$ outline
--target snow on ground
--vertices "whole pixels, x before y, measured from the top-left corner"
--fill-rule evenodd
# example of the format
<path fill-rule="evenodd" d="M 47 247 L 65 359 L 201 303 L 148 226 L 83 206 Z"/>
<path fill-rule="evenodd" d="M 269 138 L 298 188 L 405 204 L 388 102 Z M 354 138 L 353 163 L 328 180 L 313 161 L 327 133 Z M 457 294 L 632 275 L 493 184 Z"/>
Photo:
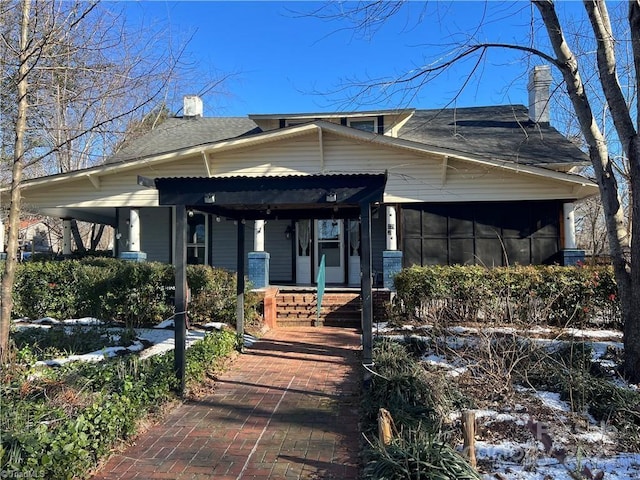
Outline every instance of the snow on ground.
<path fill-rule="evenodd" d="M 164 353 L 175 348 L 175 333 L 173 329 L 174 323 L 172 317 L 156 325 L 152 328 L 135 328 L 136 339 L 132 345 L 125 347 L 121 346 L 105 347 L 96 351 L 79 355 L 74 355 L 36 362 L 40 366 L 60 366 L 70 362 L 99 362 L 112 357 L 138 352 L 141 359 Z M 51 317 L 45 317 L 37 320 L 17 319 L 17 328 L 50 328 L 55 325 L 62 325 L 66 327 L 107 325 L 104 321 L 91 317 L 87 317 L 76 319 L 69 319 L 61 321 Z M 193 343 L 204 338 L 206 330 L 191 329 L 186 331 L 186 348 L 190 347 Z M 212 322 L 204 326 L 207 330 L 214 329 L 221 330 L 226 324 L 219 322 Z M 112 328 L 108 334 L 112 339 L 118 337 L 123 328 Z M 245 336 L 245 345 L 249 345 L 256 340 L 249 336 Z"/>
<path fill-rule="evenodd" d="M 571 412 L 571 407 L 556 392 L 538 391 L 517 385 L 514 390 L 519 397 L 516 406 L 496 405 L 497 409 L 489 408 L 475 410 L 477 428 L 476 457 L 483 472 L 483 480 L 569 480 L 595 478 L 600 471 L 604 473 L 603 480 L 640 480 L 640 454 L 616 451 L 615 428 L 597 423 L 590 415 L 580 415 Z M 444 334 L 435 338 L 427 333 L 433 329 L 433 325 L 413 326 L 409 328 L 394 328 L 387 323 L 376 323 L 374 333 L 399 340 L 418 339 L 428 345 L 445 345 L 453 350 L 478 345 L 482 336 L 501 335 L 513 335 L 530 340 L 549 351 L 555 351 L 567 342 L 578 341 L 588 342 L 592 349 L 592 358 L 605 368 L 615 368 L 615 362 L 605 357 L 609 352 L 622 350 L 622 332 L 611 330 L 565 329 L 538 327 L 519 330 L 512 327 L 499 327 L 453 326 L 446 329 Z M 450 377 L 461 375 L 467 371 L 462 361 L 463 355 L 456 355 L 452 361 L 432 350 L 427 352 L 420 358 L 424 363 Z M 546 451 L 541 439 L 546 431 L 551 436 L 554 448 L 568 450 L 564 463 Z M 461 412 L 455 412 L 447 420 L 452 423 L 460 422 Z M 531 400 L 538 402 L 539 411 L 533 411 Z M 535 433 L 530 430 L 531 421 L 541 432 Z M 634 389 L 639 387 L 625 384 L 620 380 L 619 385 Z M 546 412 L 545 420 L 539 419 L 540 410 Z M 576 426 L 579 419 L 583 419 L 581 426 Z M 584 472 L 580 478 L 575 472 Z"/>

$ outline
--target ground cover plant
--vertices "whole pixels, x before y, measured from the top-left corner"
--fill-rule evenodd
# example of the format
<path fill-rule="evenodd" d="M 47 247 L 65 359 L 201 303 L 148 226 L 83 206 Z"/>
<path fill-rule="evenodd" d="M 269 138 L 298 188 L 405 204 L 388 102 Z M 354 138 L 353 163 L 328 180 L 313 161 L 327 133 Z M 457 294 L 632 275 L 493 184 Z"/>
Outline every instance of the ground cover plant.
<path fill-rule="evenodd" d="M 176 398 L 175 389 L 177 385 L 173 368 L 173 351 L 141 360 L 135 355 L 114 358 L 98 364 L 82 362 L 70 363 L 56 368 L 36 367 L 24 357 L 15 362 L 10 369 L 4 369 L 1 385 L 2 411 L 0 418 L 2 445 L 0 449 L 0 470 L 14 477 L 28 471 L 32 478 L 62 479 L 85 478 L 88 472 L 116 443 L 133 435 L 141 418 L 160 411 L 167 402 Z M 218 365 L 218 361 L 231 353 L 237 344 L 233 331 L 208 332 L 205 337 L 187 350 L 187 384 L 195 386 L 203 379 L 206 372 Z"/>
<path fill-rule="evenodd" d="M 418 268 L 401 274 L 393 321 L 374 325 L 375 343 L 372 387 L 365 398 L 364 416 L 369 444 L 365 477 L 372 479 L 413 478 L 462 478 L 548 480 L 625 479 L 640 478 L 640 392 L 637 385 L 629 385 L 622 377 L 622 336 L 615 313 L 615 290 L 611 290 L 606 269 L 568 271 L 559 267 L 547 267 L 492 271 L 482 278 L 482 269 L 473 266 L 466 273 L 462 267 L 427 267 L 427 278 L 420 278 Z M 438 465 L 459 465 L 463 453 L 462 412 L 473 412 L 476 419 L 476 473 L 446 472 Z M 392 444 L 384 446 L 377 441 L 376 410 L 381 407 L 391 411 L 396 431 Z M 483 293 L 503 292 L 501 298 L 485 298 Z M 534 273 L 533 282 L 522 275 L 526 269 Z M 503 279 L 521 276 L 519 281 L 509 284 Z M 530 316 L 508 315 L 529 310 Z M 555 286 L 550 271 L 559 273 Z M 435 270 L 444 272 L 443 278 L 438 279 Z M 558 308 L 554 315 L 541 315 Z M 592 298 L 584 292 L 589 291 L 599 298 Z"/>
<path fill-rule="evenodd" d="M 58 480 L 86 478 L 93 467 L 118 443 L 134 435 L 142 419 L 158 414 L 171 402 L 178 399 L 173 354 L 165 339 L 174 335 L 172 331 L 149 327 L 172 323 L 173 267 L 161 264 L 125 262 L 108 258 L 88 258 L 61 262 L 25 262 L 19 266 L 15 292 L 15 321 L 10 340 L 12 347 L 9 362 L 3 366 L 0 378 L 0 473 L 11 478 L 43 478 Z M 186 358 L 186 395 L 196 395 L 203 379 L 237 348 L 238 340 L 234 329 L 223 327 L 235 321 L 235 274 L 203 266 L 188 266 L 188 280 L 193 300 L 189 312 L 191 319 Z M 248 294 L 245 306 L 248 325 L 257 319 L 257 299 Z M 192 327 L 213 321 L 221 330 L 209 331 Z"/>

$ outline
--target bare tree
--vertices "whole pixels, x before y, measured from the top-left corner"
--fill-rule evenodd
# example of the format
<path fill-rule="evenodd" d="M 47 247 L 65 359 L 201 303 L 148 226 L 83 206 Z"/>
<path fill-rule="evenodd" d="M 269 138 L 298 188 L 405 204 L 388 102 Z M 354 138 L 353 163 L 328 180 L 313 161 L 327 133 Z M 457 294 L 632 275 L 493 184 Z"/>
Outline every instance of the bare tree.
<path fill-rule="evenodd" d="M 11 194 L 11 203 L 9 213 L 9 232 L 7 246 L 10 252 L 16 252 L 18 244 L 19 218 L 20 212 L 20 188 L 24 167 L 25 141 L 24 137 L 27 123 L 28 102 L 27 98 L 28 86 L 28 75 L 38 52 L 37 45 L 30 43 L 29 30 L 31 4 L 30 0 L 24 0 L 22 4 L 20 27 L 20 37 L 18 51 L 19 64 L 17 82 L 17 107 L 15 127 L 15 140 L 12 171 Z M 15 277 L 16 259 L 14 255 L 8 255 L 2 277 L 0 293 L 0 359 L 4 362 L 7 352 L 12 304 L 12 288 Z"/>
<path fill-rule="evenodd" d="M 351 84 L 344 92 L 358 91 L 349 101 L 368 103 L 373 98 L 388 97 L 391 91 L 400 92 L 401 99 L 409 99 L 432 80 L 457 65 L 464 63 L 471 69 L 461 88 L 466 87 L 490 50 L 499 49 L 520 52 L 530 58 L 535 57 L 553 66 L 559 74 L 584 145 L 591 161 L 594 176 L 599 186 L 609 247 L 618 287 L 624 330 L 625 361 L 624 372 L 631 381 L 640 382 L 640 263 L 640 167 L 640 138 L 636 127 L 640 121 L 640 108 L 637 95 L 640 79 L 640 0 L 630 0 L 627 4 L 627 29 L 614 32 L 605 0 L 584 0 L 583 4 L 590 27 L 588 39 L 595 47 L 579 55 L 570 46 L 552 0 L 532 0 L 531 4 L 514 3 L 520 12 L 530 4 L 539 13 L 546 39 L 543 46 L 537 46 L 532 35 L 530 43 L 479 42 L 469 33 L 446 54 L 438 52 L 438 60 L 416 68 L 394 79 L 372 80 Z M 357 2 L 354 7 L 344 3 L 329 4 L 310 14 L 327 18 L 347 18 L 357 30 L 372 32 L 390 16 L 397 13 L 404 2 Z M 615 162 L 615 157 L 621 160 L 629 180 L 630 221 L 626 220 L 619 181 L 620 162 Z M 612 135 L 607 136 L 597 120 L 600 111 L 605 109 L 613 124 Z M 623 65 L 616 59 L 620 44 L 627 51 L 632 62 Z M 632 79 L 627 86 L 622 86 L 618 78 L 622 72 Z M 585 61 L 590 51 L 595 53 L 594 67 L 589 70 L 589 62 Z M 485 9 L 490 9 L 495 3 L 486 1 Z M 592 94 L 598 84 L 601 96 Z M 529 30 L 534 31 L 535 21 L 531 21 Z M 635 118 L 631 115 L 632 105 L 635 110 Z M 486 15 L 478 24 L 488 21 Z"/>
<path fill-rule="evenodd" d="M 2 70 L 0 105 L 3 159 L 11 159 L 11 177 L 4 180 L 11 185 L 11 201 L 9 209 L 7 256 L 1 282 L 0 354 L 6 355 L 12 306 L 11 295 L 14 282 L 20 213 L 23 208 L 20 193 L 22 178 L 65 172 L 102 163 L 135 130 L 130 127 L 153 112 L 162 111 L 169 98 L 173 83 L 190 75 L 193 68 L 182 61 L 188 39 L 178 49 L 173 49 L 174 43 L 163 37 L 165 31 L 133 31 L 113 8 L 117 3 L 100 4 L 96 1 L 0 0 L 0 66 Z M 220 79 L 203 79 L 201 75 L 197 82 L 202 90 L 221 83 Z M 103 228 L 92 228 L 91 244 L 95 245 Z M 75 231 L 76 244 L 84 245 L 79 231 Z M 13 132 L 13 143 L 8 143 L 7 131 Z"/>

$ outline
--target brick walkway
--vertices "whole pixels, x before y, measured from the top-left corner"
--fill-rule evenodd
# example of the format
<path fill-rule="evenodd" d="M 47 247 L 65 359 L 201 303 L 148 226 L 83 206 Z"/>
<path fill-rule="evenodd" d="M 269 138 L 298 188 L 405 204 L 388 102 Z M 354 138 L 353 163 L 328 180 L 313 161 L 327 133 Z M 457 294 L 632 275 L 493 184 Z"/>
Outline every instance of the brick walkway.
<path fill-rule="evenodd" d="M 258 342 L 245 351 L 220 378 L 214 393 L 199 400 L 180 405 L 163 420 L 138 438 L 137 443 L 109 460 L 93 479 L 98 480 L 150 479 L 203 480 L 250 480 L 329 479 L 352 480 L 359 478 L 359 463 L 358 398 L 362 375 L 359 365 L 360 336 L 354 329 L 326 328 L 275 329 L 269 332 Z"/>

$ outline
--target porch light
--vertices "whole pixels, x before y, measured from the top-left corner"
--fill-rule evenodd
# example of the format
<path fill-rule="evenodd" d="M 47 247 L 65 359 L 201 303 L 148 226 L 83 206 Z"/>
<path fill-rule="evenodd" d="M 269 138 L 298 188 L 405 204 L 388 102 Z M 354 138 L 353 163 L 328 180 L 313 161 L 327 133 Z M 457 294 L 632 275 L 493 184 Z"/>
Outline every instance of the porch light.
<path fill-rule="evenodd" d="M 285 230 L 284 234 L 285 234 L 286 239 L 290 239 L 292 236 L 294 232 L 294 228 L 290 225 L 288 225 Z"/>
<path fill-rule="evenodd" d="M 330 192 L 326 194 L 326 199 L 325 197 L 326 202 L 336 202 L 337 200 L 337 194 L 334 192 Z"/>

